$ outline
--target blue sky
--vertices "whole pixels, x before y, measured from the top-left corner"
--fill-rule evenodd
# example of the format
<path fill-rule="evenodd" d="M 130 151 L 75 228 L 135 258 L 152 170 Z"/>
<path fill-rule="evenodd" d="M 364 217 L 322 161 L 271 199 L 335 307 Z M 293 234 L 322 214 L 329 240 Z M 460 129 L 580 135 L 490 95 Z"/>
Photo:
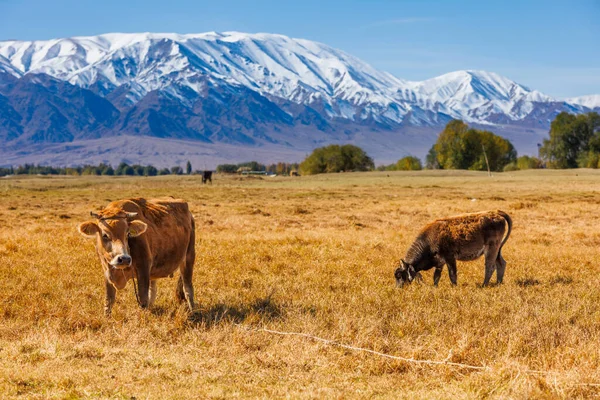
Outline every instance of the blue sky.
<path fill-rule="evenodd" d="M 403 79 L 420 80 L 460 69 L 479 69 L 497 72 L 529 87 L 557 97 L 565 97 L 600 93 L 600 0 L 544 1 L 533 0 L 511 1 L 393 1 L 389 0 L 353 1 L 304 0 L 300 1 L 241 0 L 213 1 L 189 0 L 106 0 L 100 1 L 78 0 L 0 0 L 0 39 L 38 40 L 62 37 L 92 35 L 110 32 L 165 32 L 194 33 L 212 31 L 268 32 L 319 41 L 343 50 Z"/>

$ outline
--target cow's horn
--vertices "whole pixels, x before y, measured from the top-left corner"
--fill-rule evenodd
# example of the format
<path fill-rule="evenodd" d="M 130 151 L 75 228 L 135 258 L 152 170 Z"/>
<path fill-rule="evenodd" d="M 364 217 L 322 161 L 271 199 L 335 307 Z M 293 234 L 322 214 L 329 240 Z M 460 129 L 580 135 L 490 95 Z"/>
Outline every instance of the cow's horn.
<path fill-rule="evenodd" d="M 97 219 L 100 219 L 101 217 L 100 215 L 92 211 L 90 211 L 90 216 Z"/>
<path fill-rule="evenodd" d="M 136 217 L 139 214 L 136 212 L 127 212 L 126 214 L 126 218 L 128 219 L 132 219 Z"/>

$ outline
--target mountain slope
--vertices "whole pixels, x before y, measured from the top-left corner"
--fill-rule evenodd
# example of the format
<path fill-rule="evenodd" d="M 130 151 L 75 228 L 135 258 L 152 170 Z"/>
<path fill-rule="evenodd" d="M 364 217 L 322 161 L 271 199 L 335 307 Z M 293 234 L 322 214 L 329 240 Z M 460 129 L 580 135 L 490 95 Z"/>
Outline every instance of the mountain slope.
<path fill-rule="evenodd" d="M 187 88 L 196 93 L 202 92 L 205 80 L 243 86 L 262 94 L 309 106 L 322 106 L 324 116 L 359 121 L 371 119 L 386 124 L 401 124 L 407 114 L 420 114 L 424 111 L 443 114 L 475 123 L 485 123 L 501 114 L 511 121 L 523 120 L 539 103 L 556 102 L 551 98 L 495 74 L 481 71 L 458 71 L 421 82 L 408 82 L 377 70 L 359 59 L 320 43 L 273 34 L 247 34 L 235 32 L 217 33 L 211 32 L 200 34 L 117 34 L 28 42 L 6 41 L 0 43 L 0 68 L 14 76 L 43 73 L 93 91 L 104 97 L 126 85 L 128 105 L 133 105 L 150 92 L 157 90 L 171 90 L 174 85 Z M 436 125 L 438 120 L 434 117 L 407 121 L 417 124 Z"/>

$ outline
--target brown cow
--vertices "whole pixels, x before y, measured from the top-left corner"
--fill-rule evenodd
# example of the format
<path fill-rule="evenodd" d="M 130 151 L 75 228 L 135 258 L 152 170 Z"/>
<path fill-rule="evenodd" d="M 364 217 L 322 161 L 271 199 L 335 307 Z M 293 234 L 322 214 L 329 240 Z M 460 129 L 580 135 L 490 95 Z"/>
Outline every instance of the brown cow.
<path fill-rule="evenodd" d="M 136 295 L 140 306 L 146 308 L 152 305 L 156 297 L 156 279 L 171 276 L 179 267 L 180 273 L 176 291 L 177 298 L 181 301 L 186 300 L 190 310 L 194 308 L 192 278 L 195 259 L 195 222 L 186 202 L 182 200 L 170 199 L 147 200 L 140 198 L 113 201 L 98 213 L 90 213 L 95 220 L 82 223 L 79 227 L 80 234 L 92 238 L 96 238 L 96 250 L 104 271 L 106 291 L 105 312 L 109 316 L 115 300 L 116 290 L 124 289 L 129 279 L 137 279 Z"/>
<path fill-rule="evenodd" d="M 497 282 L 502 284 L 506 263 L 501 254 L 501 249 L 508 239 L 512 228 L 512 221 L 509 215 L 502 211 L 496 210 L 455 216 L 436 220 L 426 226 L 421 231 L 409 249 L 405 257 L 395 272 L 396 284 L 401 287 L 405 283 L 409 283 L 416 278 L 420 277 L 420 271 L 427 270 L 435 267 L 434 278 L 434 286 L 438 284 L 444 264 L 448 266 L 449 277 L 453 285 L 457 285 L 457 277 L 456 260 L 463 261 L 472 261 L 485 254 L 485 275 L 483 286 L 487 286 L 493 273 L 497 269 Z M 504 238 L 506 224 L 509 228 Z"/>

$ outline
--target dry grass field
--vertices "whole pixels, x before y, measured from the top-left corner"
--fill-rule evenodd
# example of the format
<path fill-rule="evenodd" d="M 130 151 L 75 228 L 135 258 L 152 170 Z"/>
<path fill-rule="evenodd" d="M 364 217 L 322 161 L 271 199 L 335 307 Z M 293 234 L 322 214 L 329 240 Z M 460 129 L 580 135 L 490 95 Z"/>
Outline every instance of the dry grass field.
<path fill-rule="evenodd" d="M 600 398 L 600 171 L 578 170 L 504 173 L 493 176 L 472 172 L 383 172 L 325 175 L 310 177 L 215 177 L 214 185 L 201 185 L 199 177 L 112 178 L 96 177 L 13 177 L 0 180 L 0 388 L 3 398 L 283 398 Z M 199 310 L 191 316 L 173 299 L 177 277 L 160 281 L 157 303 L 149 312 L 138 309 L 131 284 L 118 294 L 111 319 L 103 317 L 103 276 L 91 241 L 79 235 L 76 228 L 91 211 L 119 198 L 167 196 L 187 198 L 197 222 L 197 254 L 194 281 Z M 438 217 L 497 208 L 508 212 L 515 221 L 512 234 L 502 253 L 508 262 L 504 285 L 482 288 L 483 260 L 458 264 L 458 287 L 451 287 L 445 268 L 439 288 L 432 287 L 432 270 L 424 273 L 424 282 L 397 290 L 392 273 L 422 225 Z M 481 369 L 408 362 L 345 348 L 299 336 L 281 336 L 260 329 L 308 334 L 400 357 L 453 362 L 485 367 Z"/>

